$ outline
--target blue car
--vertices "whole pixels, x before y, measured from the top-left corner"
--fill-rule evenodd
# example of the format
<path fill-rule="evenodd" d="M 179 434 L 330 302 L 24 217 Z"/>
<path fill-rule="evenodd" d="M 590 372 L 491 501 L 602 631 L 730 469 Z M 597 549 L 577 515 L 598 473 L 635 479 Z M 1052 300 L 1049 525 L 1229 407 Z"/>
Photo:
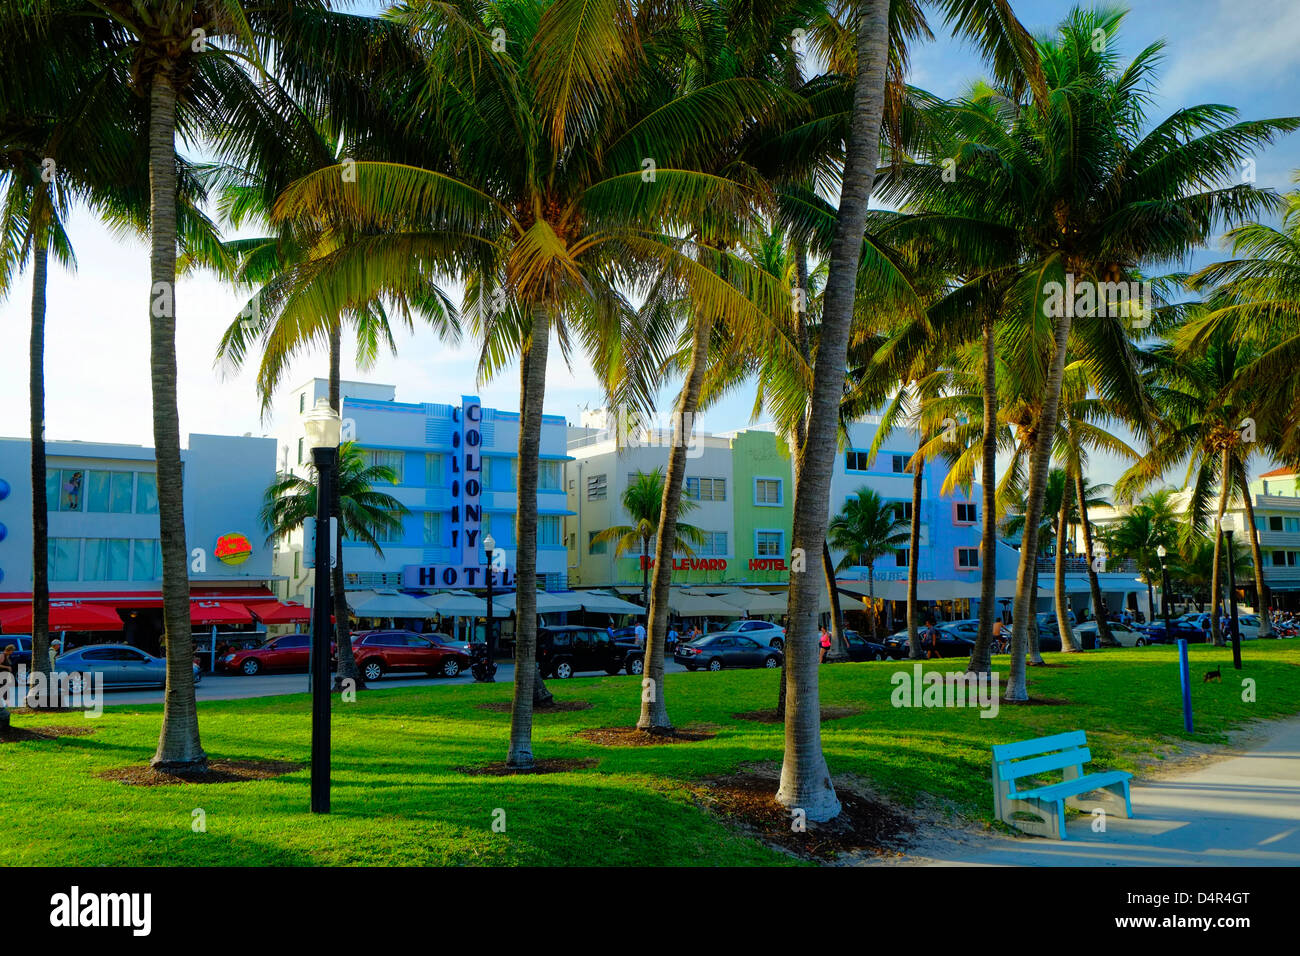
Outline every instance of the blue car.
<path fill-rule="evenodd" d="M 167 659 L 153 656 L 131 645 L 114 644 L 110 645 L 92 645 L 76 649 L 56 659 L 56 670 L 60 672 L 83 674 L 90 673 L 102 673 L 105 688 L 165 687 Z M 198 664 L 193 664 L 195 685 L 201 681 L 201 671 Z"/>
<path fill-rule="evenodd" d="M 32 638 L 27 635 L 6 635 L 0 635 L 0 649 L 11 645 L 15 645 L 15 651 L 10 659 L 15 668 L 21 664 L 30 668 L 32 659 Z"/>

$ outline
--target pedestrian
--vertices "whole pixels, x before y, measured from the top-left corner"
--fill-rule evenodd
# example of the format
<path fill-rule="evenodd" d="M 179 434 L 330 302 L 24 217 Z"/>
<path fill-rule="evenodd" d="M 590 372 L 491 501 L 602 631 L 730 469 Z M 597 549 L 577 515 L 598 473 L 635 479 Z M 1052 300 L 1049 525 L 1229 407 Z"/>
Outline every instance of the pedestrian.
<path fill-rule="evenodd" d="M 939 650 L 940 632 L 935 626 L 935 621 L 933 617 L 928 617 L 925 622 L 925 626 L 920 635 L 921 646 L 926 648 L 926 659 L 937 659 L 941 657 Z"/>
<path fill-rule="evenodd" d="M 646 630 L 641 621 L 638 621 L 635 627 L 635 635 L 638 647 L 645 647 Z"/>
<path fill-rule="evenodd" d="M 1003 652 L 1003 642 L 1002 638 L 1003 632 L 1003 624 L 1000 618 L 994 620 L 992 632 L 992 648 L 996 654 Z"/>
<path fill-rule="evenodd" d="M 49 648 L 49 673 L 55 673 L 55 661 L 62 653 L 62 642 L 57 639 L 50 641 Z"/>
<path fill-rule="evenodd" d="M 677 630 L 674 626 L 670 626 L 666 638 L 666 649 L 668 653 L 672 653 L 674 651 L 678 638 Z"/>
<path fill-rule="evenodd" d="M 823 625 L 820 630 L 820 663 L 824 663 L 831 648 L 831 635 L 827 628 Z"/>
<path fill-rule="evenodd" d="M 0 653 L 0 672 L 14 673 L 14 668 L 12 662 L 12 656 L 17 649 L 15 644 L 8 644 Z"/>

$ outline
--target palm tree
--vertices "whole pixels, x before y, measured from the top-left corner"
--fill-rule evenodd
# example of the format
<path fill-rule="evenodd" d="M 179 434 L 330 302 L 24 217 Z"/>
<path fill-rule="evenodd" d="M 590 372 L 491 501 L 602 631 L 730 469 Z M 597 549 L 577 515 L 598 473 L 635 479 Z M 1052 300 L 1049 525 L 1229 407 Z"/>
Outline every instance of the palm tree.
<path fill-rule="evenodd" d="M 650 544 L 657 536 L 661 521 L 664 481 L 663 468 L 657 468 L 649 474 L 639 471 L 621 497 L 622 505 L 635 524 L 612 526 L 597 533 L 593 538 L 593 543 L 615 544 L 614 556 L 619 557 L 639 546 L 643 581 L 642 590 L 642 606 L 648 606 Z M 678 522 L 674 551 L 692 554 L 690 544 L 703 544 L 705 532 L 692 525 Z M 678 511 L 685 513 L 699 507 L 694 501 L 682 500 Z"/>
<path fill-rule="evenodd" d="M 1158 551 L 1161 546 L 1171 551 L 1178 547 L 1178 530 L 1180 525 L 1172 489 L 1163 488 L 1145 496 L 1144 500 L 1126 512 L 1110 527 L 1107 537 L 1107 546 L 1116 557 L 1134 559 L 1148 590 L 1148 618 L 1153 621 L 1157 618 L 1153 590 L 1155 582 L 1159 580 L 1161 567 Z"/>
<path fill-rule="evenodd" d="M 347 526 L 346 536 L 365 543 L 382 557 L 380 539 L 402 528 L 402 518 L 410 513 L 395 497 L 374 489 L 381 484 L 397 485 L 397 474 L 388 466 L 368 464 L 364 451 L 352 441 L 340 444 L 338 470 L 340 482 L 339 493 L 341 523 Z M 306 520 L 316 516 L 318 480 L 313 466 L 308 466 L 308 476 L 282 472 L 266 490 L 259 518 L 267 532 L 267 546 L 301 528 Z M 347 646 L 347 636 L 339 647 Z M 347 614 L 345 605 L 344 622 L 346 627 Z"/>
<path fill-rule="evenodd" d="M 966 142 L 956 154 L 956 183 L 947 182 L 936 164 L 903 165 L 888 174 L 884 198 L 925 208 L 931 230 L 941 226 L 979 245 L 987 274 L 1013 278 L 998 317 L 1009 328 L 1005 340 L 1023 354 L 1011 368 L 1026 383 L 1035 383 L 1016 421 L 1029 447 L 1025 535 L 1018 574 L 1007 699 L 1026 700 L 1024 660 L 1036 577 L 1037 538 L 1049 470 L 1075 308 L 1055 308 L 1068 281 L 1104 291 L 1103 283 L 1139 281 L 1142 264 L 1176 260 L 1202 244 L 1218 225 L 1275 205 L 1268 193 L 1238 182 L 1239 165 L 1251 151 L 1300 124 L 1295 119 L 1235 122 L 1236 112 L 1219 106 L 1187 108 L 1150 128 L 1144 116 L 1146 93 L 1162 45 L 1150 45 L 1125 67 L 1115 55 L 1121 11 L 1073 11 L 1055 35 L 1037 44 L 1050 94 L 1036 103 L 997 85 L 961 102 L 943 121 Z M 1115 355 L 1127 350 L 1126 333 L 1108 302 L 1105 309 L 1086 309 L 1077 326 L 1091 326 L 1089 337 L 1116 341 Z M 1094 349 L 1091 360 L 1105 364 L 1112 350 Z"/>
<path fill-rule="evenodd" d="M 874 608 L 874 564 L 879 558 L 895 554 L 908 540 L 908 523 L 900 518 L 896 507 L 883 501 L 879 494 L 868 486 L 863 486 L 844 505 L 840 512 L 830 519 L 828 526 L 828 539 L 831 546 L 846 553 L 837 566 L 838 570 L 865 565 L 868 570 L 869 596 L 872 608 L 872 629 L 876 627 Z"/>

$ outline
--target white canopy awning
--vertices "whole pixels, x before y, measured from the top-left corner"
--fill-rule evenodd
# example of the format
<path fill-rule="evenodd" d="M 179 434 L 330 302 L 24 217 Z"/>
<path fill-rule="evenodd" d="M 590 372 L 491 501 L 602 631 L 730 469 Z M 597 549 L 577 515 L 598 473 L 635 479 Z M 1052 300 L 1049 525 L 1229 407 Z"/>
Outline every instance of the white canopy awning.
<path fill-rule="evenodd" d="M 559 594 L 542 591 L 537 591 L 537 610 L 538 614 L 555 613 L 580 610 L 582 604 L 578 601 L 576 592 L 566 592 Z M 517 610 L 516 606 L 517 592 L 502 596 L 499 600 L 503 608 L 513 612 Z"/>
<path fill-rule="evenodd" d="M 978 599 L 981 591 L 980 581 L 930 580 L 921 580 L 917 582 L 918 600 L 929 601 L 968 599 Z M 887 580 L 874 582 L 874 595 L 877 600 L 907 601 L 907 580 Z M 867 597 L 871 590 L 867 581 L 847 580 L 837 580 L 838 589 Z M 997 580 L 996 595 L 1010 597 L 1014 596 L 1016 585 L 1014 580 Z"/>
<path fill-rule="evenodd" d="M 346 593 L 346 600 L 353 614 L 360 618 L 430 618 L 435 616 L 437 612 L 419 599 L 395 590 L 382 589 L 350 591 Z"/>
<path fill-rule="evenodd" d="M 786 613 L 789 598 L 786 593 L 769 592 L 758 589 L 735 589 L 717 595 L 720 599 L 733 604 L 752 615 L 772 615 Z"/>
<path fill-rule="evenodd" d="M 431 608 L 443 617 L 487 617 L 486 600 L 464 591 L 455 590 L 440 592 L 419 599 L 422 603 Z M 492 617 L 497 618 L 509 617 L 510 609 L 502 607 L 500 601 L 494 598 Z"/>
<path fill-rule="evenodd" d="M 676 588 L 670 592 L 669 607 L 673 613 L 683 617 L 739 617 L 743 615 L 742 609 L 716 596 L 688 593 Z"/>
<path fill-rule="evenodd" d="M 605 591 L 597 590 L 571 592 L 570 596 L 581 603 L 582 609 L 594 613 L 625 614 L 644 614 L 645 610 L 642 606 L 619 598 Z"/>

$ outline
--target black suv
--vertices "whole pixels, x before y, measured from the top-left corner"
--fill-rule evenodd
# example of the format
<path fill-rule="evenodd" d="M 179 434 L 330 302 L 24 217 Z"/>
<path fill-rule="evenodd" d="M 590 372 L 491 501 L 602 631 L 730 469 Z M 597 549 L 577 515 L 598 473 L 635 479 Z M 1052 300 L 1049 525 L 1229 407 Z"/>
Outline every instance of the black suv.
<path fill-rule="evenodd" d="M 539 627 L 537 638 L 537 659 L 543 675 L 566 679 L 578 672 L 589 671 L 603 671 L 611 676 L 625 669 L 630 674 L 640 674 L 643 668 L 644 654 L 643 650 L 627 647 L 616 643 L 605 629 L 578 626 Z"/>

